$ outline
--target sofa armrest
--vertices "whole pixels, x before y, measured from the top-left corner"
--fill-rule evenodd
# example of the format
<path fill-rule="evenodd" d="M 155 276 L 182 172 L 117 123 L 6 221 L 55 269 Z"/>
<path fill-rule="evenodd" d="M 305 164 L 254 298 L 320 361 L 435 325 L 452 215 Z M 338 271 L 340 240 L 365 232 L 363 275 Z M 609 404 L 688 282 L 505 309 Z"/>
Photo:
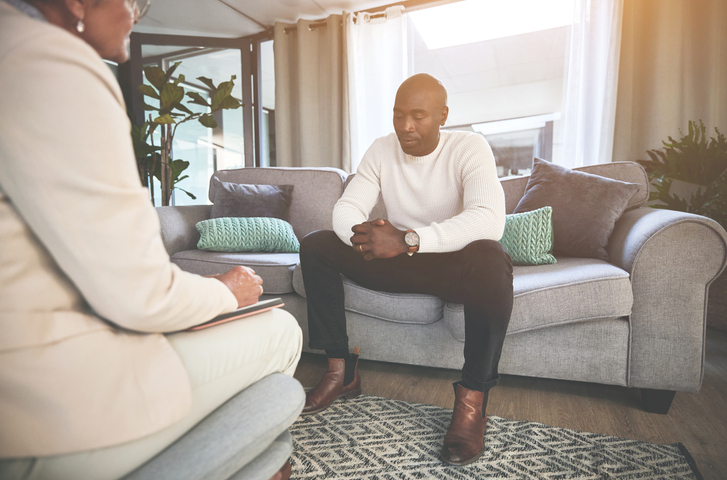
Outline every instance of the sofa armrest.
<path fill-rule="evenodd" d="M 195 205 L 193 206 L 168 206 L 156 208 L 160 221 L 162 239 L 166 249 L 170 256 L 181 251 L 196 249 L 200 236 L 195 226 L 200 221 L 209 219 L 212 205 Z"/>
<path fill-rule="evenodd" d="M 700 389 L 703 373 L 707 297 L 709 285 L 723 270 L 727 261 L 727 233 L 718 223 L 705 217 L 675 211 L 642 207 L 625 212 L 616 225 L 607 248 L 611 262 L 630 273 L 634 298 L 631 317 L 631 337 L 629 371 L 629 385 L 633 387 L 694 392 Z"/>

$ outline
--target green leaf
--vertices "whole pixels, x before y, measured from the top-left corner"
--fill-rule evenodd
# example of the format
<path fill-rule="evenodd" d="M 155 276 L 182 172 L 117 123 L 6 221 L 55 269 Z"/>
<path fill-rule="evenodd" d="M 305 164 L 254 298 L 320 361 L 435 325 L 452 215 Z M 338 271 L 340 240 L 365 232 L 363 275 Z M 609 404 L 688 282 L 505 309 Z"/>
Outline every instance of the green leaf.
<path fill-rule="evenodd" d="M 149 96 L 153 98 L 158 99 L 160 98 L 159 95 L 155 89 L 151 86 L 146 84 L 142 84 L 137 87 L 137 90 L 141 92 L 143 94 L 147 96 Z"/>
<path fill-rule="evenodd" d="M 159 124 L 173 124 L 177 122 L 172 118 L 170 114 L 164 114 L 154 119 L 153 122 Z"/>
<path fill-rule="evenodd" d="M 177 86 L 173 84 L 165 84 L 161 90 L 161 102 L 162 108 L 167 109 L 171 109 L 174 104 L 182 101 L 184 97 L 185 92 L 183 87 Z"/>
<path fill-rule="evenodd" d="M 142 101 L 141 104 L 143 110 L 148 111 L 154 111 L 158 110 L 158 107 L 153 106 L 146 103 Z"/>
<path fill-rule="evenodd" d="M 212 116 L 211 114 L 205 114 L 198 118 L 199 123 L 208 128 L 217 128 L 218 125 L 216 121 Z"/>
<path fill-rule="evenodd" d="M 217 89 L 211 79 L 203 76 L 197 77 L 197 81 L 198 80 L 203 83 L 210 89 L 213 94 L 217 91 Z"/>
<path fill-rule="evenodd" d="M 178 85 L 179 83 L 184 81 L 185 80 L 185 76 L 182 74 L 181 73 L 173 83 L 174 85 Z"/>
<path fill-rule="evenodd" d="M 211 107 L 213 111 L 220 109 L 223 102 L 227 98 L 231 95 L 232 90 L 234 86 L 234 82 L 230 81 L 226 82 L 222 82 L 219 86 L 212 99 L 212 105 Z"/>
<path fill-rule="evenodd" d="M 178 187 L 174 187 L 179 190 L 180 190 L 189 196 L 191 199 L 196 200 L 197 197 L 191 193 L 185 190 Z"/>
<path fill-rule="evenodd" d="M 178 109 L 184 112 L 188 115 L 194 115 L 194 112 L 193 112 L 188 108 L 182 104 L 180 103 L 178 103 L 174 105 L 174 108 Z"/>
<path fill-rule="evenodd" d="M 171 177 L 174 183 L 177 181 L 180 175 L 184 170 L 188 168 L 190 163 L 181 159 L 177 159 L 170 162 Z"/>
<path fill-rule="evenodd" d="M 147 66 L 143 68 L 145 77 L 157 90 L 161 90 L 162 86 L 166 83 L 166 76 L 164 71 L 160 67 L 156 66 Z"/>
<path fill-rule="evenodd" d="M 238 100 L 231 96 L 229 96 L 223 100 L 219 105 L 220 109 L 236 109 L 241 107 L 242 105 Z"/>
<path fill-rule="evenodd" d="M 210 106 L 209 104 L 199 93 L 195 92 L 187 92 L 186 95 L 192 99 L 191 102 L 192 103 L 208 107 Z"/>
<path fill-rule="evenodd" d="M 165 75 L 164 83 L 168 83 L 172 77 L 174 72 L 179 66 L 182 62 L 181 61 L 177 61 L 171 66 L 170 66 Z"/>

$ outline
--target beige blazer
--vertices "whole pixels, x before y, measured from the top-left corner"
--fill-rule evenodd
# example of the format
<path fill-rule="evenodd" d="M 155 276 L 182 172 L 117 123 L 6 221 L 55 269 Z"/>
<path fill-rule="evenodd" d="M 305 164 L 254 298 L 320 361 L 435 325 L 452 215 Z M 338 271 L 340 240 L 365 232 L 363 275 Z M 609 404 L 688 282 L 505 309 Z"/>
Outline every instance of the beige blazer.
<path fill-rule="evenodd" d="M 94 449 L 133 440 L 162 429 L 188 414 L 190 406 L 190 388 L 187 374 L 178 356 L 161 333 L 181 330 L 237 307 L 234 295 L 219 281 L 185 273 L 171 263 L 161 240 L 158 219 L 137 174 L 124 102 L 112 71 L 86 43 L 56 27 L 27 17 L 0 1 L 0 457 L 46 456 Z"/>

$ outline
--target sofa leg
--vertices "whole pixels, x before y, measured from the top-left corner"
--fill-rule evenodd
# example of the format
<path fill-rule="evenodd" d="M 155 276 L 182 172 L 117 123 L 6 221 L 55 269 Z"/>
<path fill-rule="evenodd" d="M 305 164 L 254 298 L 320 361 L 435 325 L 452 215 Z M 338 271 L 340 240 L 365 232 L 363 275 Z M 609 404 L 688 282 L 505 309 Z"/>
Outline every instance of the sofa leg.
<path fill-rule="evenodd" d="M 642 388 L 641 393 L 644 408 L 648 413 L 668 414 L 672 402 L 676 393 L 675 391 L 650 389 Z"/>

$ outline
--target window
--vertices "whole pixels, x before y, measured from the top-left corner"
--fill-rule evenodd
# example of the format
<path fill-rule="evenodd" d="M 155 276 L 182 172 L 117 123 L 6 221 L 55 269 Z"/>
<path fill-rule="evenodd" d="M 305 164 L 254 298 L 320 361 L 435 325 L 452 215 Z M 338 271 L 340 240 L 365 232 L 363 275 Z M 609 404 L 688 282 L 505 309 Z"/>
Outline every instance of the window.
<path fill-rule="evenodd" d="M 184 205 L 206 203 L 209 179 L 216 170 L 223 169 L 244 167 L 244 135 L 241 109 L 236 110 L 222 110 L 215 115 L 218 127 L 213 129 L 207 128 L 195 121 L 190 121 L 180 125 L 176 131 L 173 149 L 174 159 L 189 161 L 189 167 L 182 173 L 189 177 L 179 183 L 180 189 L 173 190 L 173 205 Z M 151 45 L 142 45 L 142 56 L 144 65 L 156 65 L 166 70 L 177 61 L 182 62 L 174 74 L 174 79 L 184 74 L 185 80 L 180 84 L 188 92 L 195 92 L 211 102 L 211 93 L 208 87 L 196 78 L 202 76 L 212 79 L 215 84 L 229 80 L 232 74 L 237 77 L 232 95 L 241 102 L 242 98 L 242 89 L 240 85 L 240 51 L 235 49 L 195 48 L 176 48 L 172 50 Z M 208 111 L 205 107 L 191 103 L 185 97 L 185 106 L 195 113 Z M 154 199 L 160 198 L 159 183 L 154 182 Z M 160 145 L 159 135 L 155 133 L 154 145 Z M 155 101 L 148 97 L 144 100 L 150 104 Z M 192 198 L 183 191 L 191 193 L 196 198 Z"/>
<path fill-rule="evenodd" d="M 553 161 L 559 154 L 559 144 L 552 141 L 558 134 L 570 23 L 573 16 L 573 0 L 510 0 L 506 2 L 491 0 L 466 0 L 446 5 L 415 11 L 408 14 L 410 73 L 429 73 L 440 79 L 448 89 L 450 113 L 446 128 L 481 132 L 493 147 L 500 176 L 527 173 L 531 167 L 533 155 Z"/>
<path fill-rule="evenodd" d="M 194 120 L 181 125 L 175 135 L 173 148 L 174 158 L 189 161 L 191 165 L 182 173 L 189 176 L 177 185 L 197 197 L 193 199 L 180 190 L 174 190 L 171 205 L 208 204 L 209 177 L 217 170 L 275 164 L 274 133 L 274 82 L 261 82 L 262 72 L 268 68 L 272 77 L 272 52 L 271 31 L 254 36 L 235 39 L 133 33 L 131 37 L 131 60 L 120 67 L 119 79 L 125 94 L 127 104 L 133 112 L 137 122 L 141 122 L 143 113 L 140 108 L 141 96 L 135 88 L 144 81 L 141 65 L 158 65 L 165 69 L 177 61 L 183 61 L 174 75 L 184 74 L 183 86 L 187 92 L 196 92 L 208 99 L 210 94 L 209 88 L 196 78 L 202 76 L 211 78 L 216 85 L 236 75 L 232 96 L 244 104 L 241 109 L 220 111 L 216 114 L 217 128 L 207 129 Z M 186 102 L 186 106 L 195 112 L 203 107 Z M 153 197 L 158 204 L 158 184 Z M 272 99 L 264 97 L 272 92 Z M 146 102 L 153 101 L 147 96 Z"/>

